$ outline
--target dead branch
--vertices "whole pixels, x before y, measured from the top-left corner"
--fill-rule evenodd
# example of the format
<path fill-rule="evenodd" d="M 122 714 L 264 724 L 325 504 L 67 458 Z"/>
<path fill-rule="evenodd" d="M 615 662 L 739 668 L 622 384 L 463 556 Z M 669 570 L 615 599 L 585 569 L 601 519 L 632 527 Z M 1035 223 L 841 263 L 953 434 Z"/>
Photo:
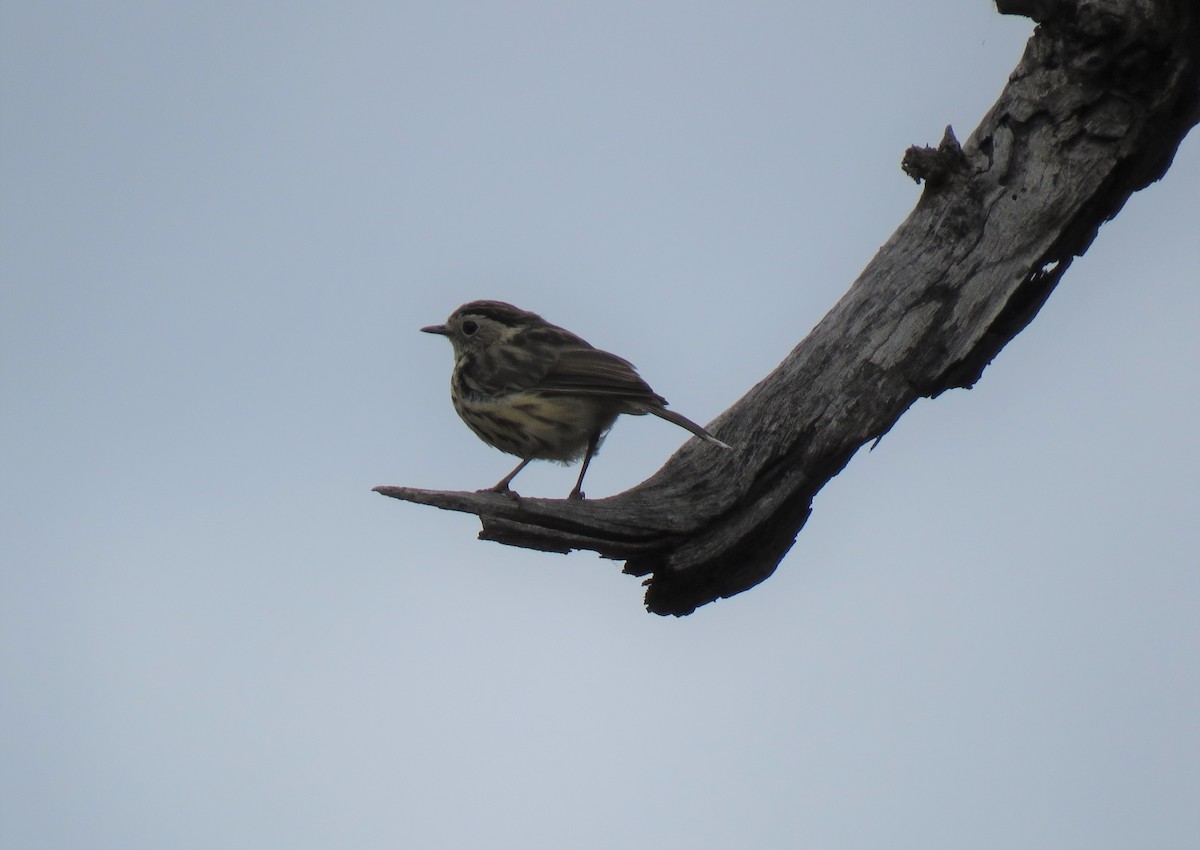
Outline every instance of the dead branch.
<path fill-rule="evenodd" d="M 738 449 L 729 452 L 691 439 L 650 479 L 624 493 L 598 500 L 566 501 L 392 487 L 375 488 L 389 497 L 480 515 L 483 539 L 556 553 L 585 548 L 625 562 L 624 571 L 647 578 L 646 607 L 653 613 L 683 615 L 708 602 L 749 589 L 772 574 L 810 514 L 813 497 L 865 443 L 880 438 L 917 399 L 972 386 L 999 351 L 1032 320 L 1075 257 L 1084 254 L 1102 223 L 1116 215 L 1131 194 L 1163 176 L 1186 132 L 1200 119 L 1200 7 L 1192 0 L 997 0 L 1001 13 L 1029 15 L 1040 23 L 1000 98 L 962 147 L 949 129 L 938 148 L 911 148 L 903 159 L 904 170 L 926 186 L 916 207 L 834 308 L 779 366 L 708 427 Z"/>

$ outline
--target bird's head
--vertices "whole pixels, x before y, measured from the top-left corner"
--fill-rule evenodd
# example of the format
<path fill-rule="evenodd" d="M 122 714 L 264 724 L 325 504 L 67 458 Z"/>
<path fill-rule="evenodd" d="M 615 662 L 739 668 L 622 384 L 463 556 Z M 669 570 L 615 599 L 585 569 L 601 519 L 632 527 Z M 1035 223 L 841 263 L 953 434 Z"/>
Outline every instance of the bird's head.
<path fill-rule="evenodd" d="M 493 345 L 505 342 L 523 329 L 545 323 L 537 314 L 522 310 L 510 304 L 498 301 L 482 300 L 465 304 L 454 311 L 444 324 L 424 327 L 420 331 L 446 336 L 452 344 L 456 358 L 471 352 L 483 350 Z"/>

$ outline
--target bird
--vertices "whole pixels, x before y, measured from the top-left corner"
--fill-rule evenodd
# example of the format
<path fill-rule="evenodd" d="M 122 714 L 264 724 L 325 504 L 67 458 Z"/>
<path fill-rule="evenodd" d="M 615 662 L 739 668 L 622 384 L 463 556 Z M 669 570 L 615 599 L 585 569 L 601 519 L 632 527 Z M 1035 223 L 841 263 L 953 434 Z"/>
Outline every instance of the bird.
<path fill-rule="evenodd" d="M 582 468 L 568 499 L 584 499 L 582 486 L 585 474 L 605 435 L 620 414 L 640 415 L 651 414 L 683 428 L 703 440 L 726 449 L 731 447 L 688 418 L 668 408 L 666 400 L 651 389 L 628 360 L 595 347 L 572 332 L 550 323 L 537 314 L 498 300 L 475 300 L 458 307 L 443 324 L 419 328 L 422 332 L 444 336 L 451 342 L 455 361 L 450 383 L 452 404 L 463 422 L 485 443 L 522 459 L 518 465 L 494 486 L 480 491 L 516 495 L 509 484 L 532 460 L 550 460 L 566 464 L 582 459 Z"/>

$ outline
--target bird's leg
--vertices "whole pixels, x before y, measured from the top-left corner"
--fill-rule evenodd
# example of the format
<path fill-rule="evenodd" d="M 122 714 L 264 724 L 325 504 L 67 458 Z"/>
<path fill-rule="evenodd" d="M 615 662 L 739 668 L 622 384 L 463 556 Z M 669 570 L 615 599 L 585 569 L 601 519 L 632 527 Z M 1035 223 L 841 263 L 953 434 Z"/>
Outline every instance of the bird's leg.
<path fill-rule="evenodd" d="M 487 492 L 508 493 L 516 497 L 516 492 L 511 491 L 509 486 L 511 481 L 517 476 L 530 461 L 532 459 L 524 459 L 511 472 L 495 485 L 478 492 Z"/>
<path fill-rule="evenodd" d="M 579 476 L 574 488 L 568 495 L 567 499 L 578 499 L 582 500 L 585 496 L 581 489 L 583 480 L 591 460 L 595 454 L 599 443 L 600 433 L 598 432 L 590 437 L 587 449 Z"/>

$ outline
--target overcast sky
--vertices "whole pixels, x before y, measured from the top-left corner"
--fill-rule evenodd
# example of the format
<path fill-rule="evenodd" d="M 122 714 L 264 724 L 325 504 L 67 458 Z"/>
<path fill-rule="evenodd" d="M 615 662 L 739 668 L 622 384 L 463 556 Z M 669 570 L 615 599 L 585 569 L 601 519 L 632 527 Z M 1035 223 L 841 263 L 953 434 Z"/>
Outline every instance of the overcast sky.
<path fill-rule="evenodd" d="M 678 411 L 706 423 L 776 365 L 837 300 L 920 196 L 898 165 L 908 144 L 937 144 L 947 123 L 964 139 L 996 98 L 1032 30 L 1028 20 L 998 17 L 988 3 L 585 2 L 213 3 L 5 3 L 0 14 L 0 682 L 0 847 L 27 850 L 374 850 L 378 848 L 774 848 L 928 850 L 1195 848 L 1200 829 L 1200 396 L 1198 389 L 1200 138 L 1187 139 L 1165 180 L 1135 195 L 975 388 L 922 402 L 818 495 L 811 521 L 771 580 L 680 620 L 644 613 L 639 582 L 590 552 L 558 557 L 476 541 L 476 520 L 371 494 L 378 483 L 470 489 L 494 484 L 513 464 L 462 426 L 448 402 L 449 345 L 417 331 L 474 297 L 508 299 L 630 359 Z M 610 495 L 648 477 L 687 435 L 647 416 L 620 421 L 588 475 L 589 495 Z M 564 496 L 577 471 L 539 463 L 518 480 L 523 494 Z"/>

